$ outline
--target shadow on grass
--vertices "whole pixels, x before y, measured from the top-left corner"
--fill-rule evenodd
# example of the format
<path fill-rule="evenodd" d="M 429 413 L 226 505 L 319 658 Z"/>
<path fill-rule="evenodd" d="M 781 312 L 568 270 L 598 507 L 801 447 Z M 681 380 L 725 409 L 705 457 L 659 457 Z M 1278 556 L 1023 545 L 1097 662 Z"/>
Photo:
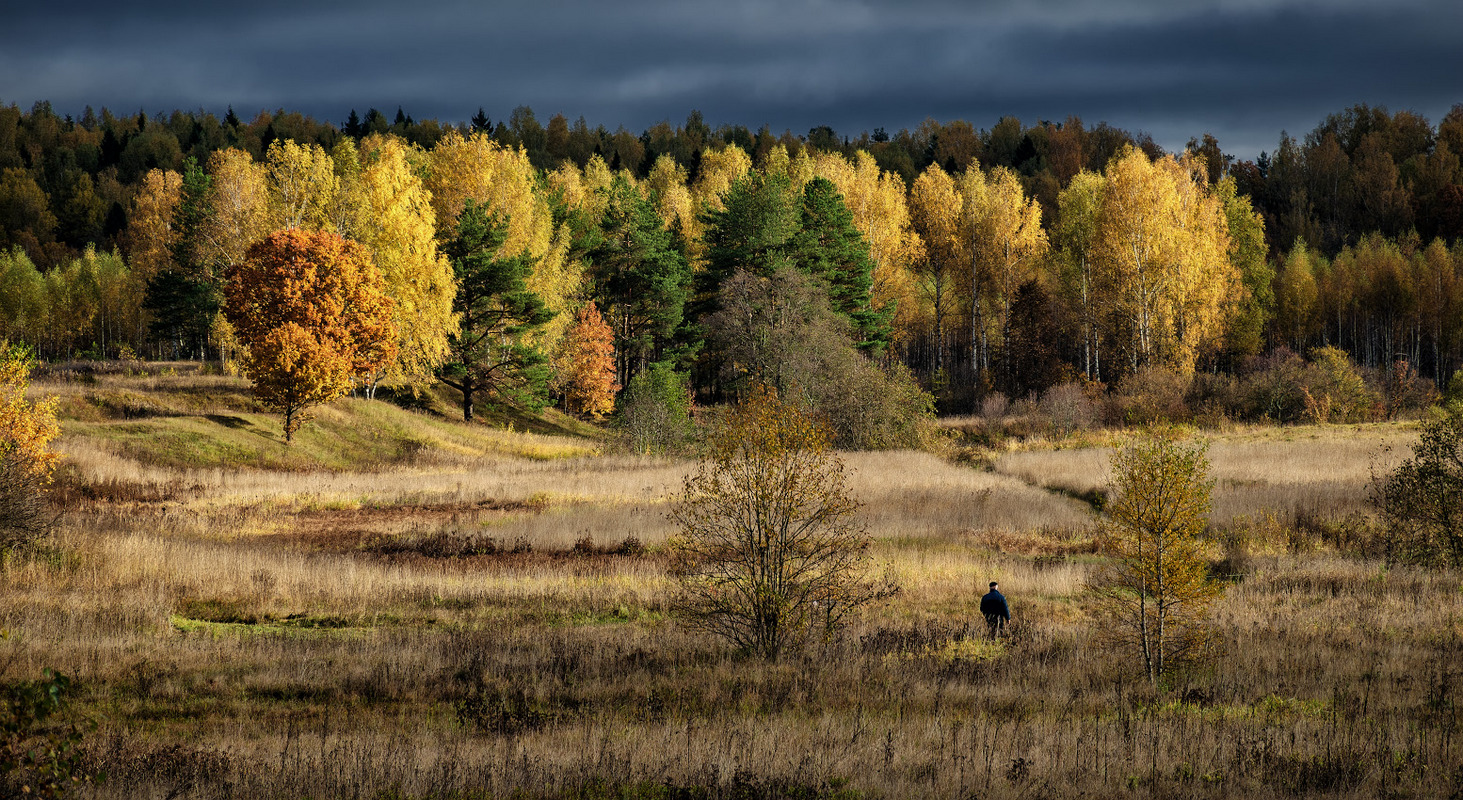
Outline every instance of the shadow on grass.
<path fill-rule="evenodd" d="M 232 415 L 218 414 L 208 414 L 204 417 L 213 423 L 230 428 L 242 430 L 252 427 L 252 423 L 248 420 L 242 417 Z"/>

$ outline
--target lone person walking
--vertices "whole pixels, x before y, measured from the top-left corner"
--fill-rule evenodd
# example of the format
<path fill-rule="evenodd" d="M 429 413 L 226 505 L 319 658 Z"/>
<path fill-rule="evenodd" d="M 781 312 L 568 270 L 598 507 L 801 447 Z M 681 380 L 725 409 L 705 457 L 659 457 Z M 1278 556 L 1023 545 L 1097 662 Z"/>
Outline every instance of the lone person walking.
<path fill-rule="evenodd" d="M 998 590 L 998 584 L 995 580 L 989 583 L 989 592 L 982 597 L 980 605 L 980 612 L 984 615 L 988 628 L 988 635 L 992 638 L 998 638 L 1003 634 L 1004 630 L 1010 619 L 1009 608 L 1005 598 Z"/>

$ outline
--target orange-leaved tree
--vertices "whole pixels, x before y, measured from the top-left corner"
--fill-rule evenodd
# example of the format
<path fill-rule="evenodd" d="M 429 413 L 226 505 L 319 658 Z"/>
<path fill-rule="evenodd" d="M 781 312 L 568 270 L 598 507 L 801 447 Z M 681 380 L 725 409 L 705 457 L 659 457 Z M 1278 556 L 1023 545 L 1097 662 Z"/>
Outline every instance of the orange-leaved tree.
<path fill-rule="evenodd" d="M 568 335 L 561 360 L 565 387 L 565 404 L 568 411 L 590 415 L 598 420 L 613 409 L 615 394 L 621 387 L 618 383 L 614 349 L 614 331 L 605 321 L 595 304 L 591 301 L 580 309 L 574 326 Z"/>
<path fill-rule="evenodd" d="M 271 409 L 284 415 L 284 432 L 287 443 L 307 416 L 307 408 L 335 399 L 350 390 L 353 381 L 381 369 L 395 357 L 397 336 L 393 319 L 393 302 L 385 295 L 383 280 L 363 246 L 331 232 L 279 231 L 250 247 L 244 262 L 229 269 L 225 312 L 247 350 L 243 371 L 254 383 L 254 392 Z"/>
<path fill-rule="evenodd" d="M 35 540 L 45 532 L 46 524 L 42 492 L 59 457 L 49 446 L 59 433 L 54 411 L 55 398 L 31 402 L 25 398 L 32 364 L 29 351 L 21 346 L 0 340 L 0 552 Z"/>

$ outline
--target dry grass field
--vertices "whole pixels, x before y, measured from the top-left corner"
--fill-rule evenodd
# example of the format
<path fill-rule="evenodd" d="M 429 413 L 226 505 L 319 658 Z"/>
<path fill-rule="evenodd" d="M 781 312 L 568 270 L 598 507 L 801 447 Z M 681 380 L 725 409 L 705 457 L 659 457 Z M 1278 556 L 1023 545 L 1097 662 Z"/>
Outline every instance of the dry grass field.
<path fill-rule="evenodd" d="M 52 666 L 76 678 L 76 713 L 97 723 L 83 741 L 87 761 L 108 779 L 77 794 L 108 798 L 549 798 L 1458 797 L 1463 791 L 1459 693 L 1463 691 L 1463 582 L 1458 574 L 1387 567 L 1368 553 L 1365 498 L 1370 473 L 1404 454 L 1413 434 L 1406 425 L 1236 430 L 1213 439 L 1215 558 L 1234 576 L 1215 613 L 1226 655 L 1207 668 L 1151 687 L 1130 655 L 1096 647 L 1082 589 L 1099 554 L 1089 502 L 1106 471 L 1102 448 L 1011 452 L 983 471 L 917 452 L 847 454 L 878 564 L 898 575 L 904 591 L 819 648 L 768 664 L 685 632 L 667 612 L 664 501 L 690 467 L 687 462 L 612 454 L 567 420 L 531 433 L 459 424 L 380 402 L 346 401 L 324 412 L 290 452 L 235 379 L 183 377 L 38 381 L 38 389 L 62 393 L 67 466 L 55 490 L 59 527 L 45 547 L 0 569 L 0 679 L 22 681 Z M 1012 636 L 988 643 L 975 609 L 986 582 L 997 578 L 1013 604 Z"/>

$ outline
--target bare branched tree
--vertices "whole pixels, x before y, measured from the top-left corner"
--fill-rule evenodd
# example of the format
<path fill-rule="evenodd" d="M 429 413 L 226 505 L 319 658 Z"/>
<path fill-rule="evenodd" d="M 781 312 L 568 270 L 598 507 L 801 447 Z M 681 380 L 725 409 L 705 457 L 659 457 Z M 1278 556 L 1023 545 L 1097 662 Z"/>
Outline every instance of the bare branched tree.
<path fill-rule="evenodd" d="M 50 519 L 47 512 L 42 483 L 33 467 L 27 463 L 17 451 L 0 447 L 0 551 L 7 551 L 32 543 L 47 533 Z"/>
<path fill-rule="evenodd" d="M 758 387 L 711 435 L 707 453 L 674 502 L 670 517 L 682 531 L 671 543 L 674 573 L 682 584 L 677 607 L 688 624 L 726 639 L 738 647 L 770 659 L 817 636 L 829 635 L 853 610 L 896 591 L 892 581 L 868 579 L 870 536 L 852 517 L 859 506 L 847 490 L 845 466 L 828 445 L 828 432 L 801 409 L 779 399 L 773 390 Z"/>

